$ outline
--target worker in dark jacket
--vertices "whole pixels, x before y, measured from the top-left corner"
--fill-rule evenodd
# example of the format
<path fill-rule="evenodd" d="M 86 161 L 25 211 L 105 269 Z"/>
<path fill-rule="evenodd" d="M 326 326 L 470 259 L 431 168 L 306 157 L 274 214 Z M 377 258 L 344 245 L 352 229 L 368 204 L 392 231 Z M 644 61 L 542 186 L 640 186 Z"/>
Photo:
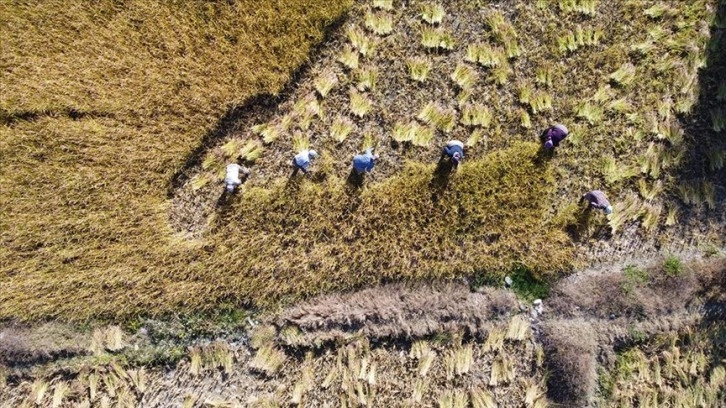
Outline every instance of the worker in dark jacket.
<path fill-rule="evenodd" d="M 607 214 L 612 214 L 612 207 L 609 201 L 603 192 L 599 190 L 593 190 L 583 195 L 582 200 L 588 202 L 590 207 L 603 210 Z"/>
<path fill-rule="evenodd" d="M 544 148 L 550 150 L 555 148 L 559 146 L 560 142 L 566 138 L 569 133 L 568 128 L 561 124 L 557 124 L 545 130 L 542 135 L 542 139 L 544 143 Z"/>
<path fill-rule="evenodd" d="M 458 166 L 460 162 L 464 157 L 464 145 L 461 141 L 457 140 L 452 140 L 447 142 L 446 146 L 443 148 L 440 160 L 441 161 L 448 159 L 450 161 L 452 170 L 455 170 Z"/>

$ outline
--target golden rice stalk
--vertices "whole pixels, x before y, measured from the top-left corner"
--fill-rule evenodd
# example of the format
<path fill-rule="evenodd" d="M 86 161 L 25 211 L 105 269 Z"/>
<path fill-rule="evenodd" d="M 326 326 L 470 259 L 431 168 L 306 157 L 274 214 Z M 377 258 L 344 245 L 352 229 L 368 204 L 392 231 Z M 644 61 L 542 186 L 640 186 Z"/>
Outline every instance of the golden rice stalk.
<path fill-rule="evenodd" d="M 478 76 L 474 69 L 465 64 L 459 63 L 450 77 L 460 88 L 465 89 L 470 89 L 478 79 Z"/>
<path fill-rule="evenodd" d="M 419 363 L 417 368 L 417 372 L 420 377 L 426 377 L 434 361 L 436 356 L 435 352 L 430 350 L 430 351 L 423 355 L 419 359 Z"/>
<path fill-rule="evenodd" d="M 412 128 L 412 134 L 411 143 L 416 146 L 423 147 L 428 147 L 433 139 L 434 137 L 434 129 L 427 127 L 422 126 L 415 124 Z"/>
<path fill-rule="evenodd" d="M 253 140 L 247 142 L 239 151 L 239 157 L 244 160 L 248 162 L 253 162 L 260 158 L 265 148 L 257 141 Z"/>
<path fill-rule="evenodd" d="M 590 16 L 595 15 L 597 6 L 598 0 L 558 0 L 558 5 L 561 10 L 567 13 L 573 13 L 575 12 Z"/>
<path fill-rule="evenodd" d="M 638 182 L 638 189 L 641 195 L 644 199 L 648 201 L 652 201 L 662 193 L 664 189 L 662 181 L 659 180 L 654 182 L 650 187 L 645 179 L 641 178 Z"/>
<path fill-rule="evenodd" d="M 138 394 L 144 394 L 147 389 L 147 377 L 145 369 L 143 367 L 136 370 L 129 370 L 128 372 L 131 382 Z"/>
<path fill-rule="evenodd" d="M 333 122 L 330 129 L 330 137 L 334 140 L 339 143 L 343 142 L 347 137 L 353 130 L 355 126 L 349 118 L 339 115 Z"/>
<path fill-rule="evenodd" d="M 429 379 L 417 379 L 414 385 L 411 398 L 411 402 L 419 405 L 422 401 L 424 396 L 428 390 L 429 386 Z"/>
<path fill-rule="evenodd" d="M 632 106 L 628 102 L 626 97 L 624 97 L 619 99 L 611 101 L 606 108 L 607 110 L 619 113 L 625 113 L 631 110 Z"/>
<path fill-rule="evenodd" d="M 722 149 L 709 149 L 706 153 L 708 159 L 709 167 L 710 171 L 718 171 L 724 167 L 724 160 L 726 157 L 726 150 Z"/>
<path fill-rule="evenodd" d="M 437 3 L 434 4 L 429 3 L 421 5 L 421 18 L 426 22 L 430 24 L 438 24 L 442 22 L 446 14 L 443 6 Z"/>
<path fill-rule="evenodd" d="M 424 82 L 427 78 L 431 68 L 431 64 L 424 58 L 419 57 L 415 57 L 406 61 L 409 74 L 412 79 L 419 82 Z"/>
<path fill-rule="evenodd" d="M 539 369 L 543 366 L 544 360 L 544 351 L 543 347 L 539 344 L 538 343 L 535 347 L 535 359 L 536 365 Z"/>
<path fill-rule="evenodd" d="M 373 105 L 372 101 L 371 101 L 364 95 L 354 88 L 351 88 L 349 92 L 350 104 L 350 109 L 353 114 L 361 118 L 365 116 L 369 112 Z"/>
<path fill-rule="evenodd" d="M 314 85 L 316 90 L 322 98 L 326 98 L 329 93 L 339 82 L 337 75 L 333 72 L 329 72 L 320 76 L 315 80 Z"/>
<path fill-rule="evenodd" d="M 265 346 L 271 345 L 274 341 L 277 332 L 275 327 L 271 325 L 266 325 L 255 328 L 250 337 L 250 343 L 253 348 L 258 349 Z"/>
<path fill-rule="evenodd" d="M 715 191 L 714 184 L 710 181 L 703 180 L 701 184 L 702 196 L 704 201 L 709 209 L 713 209 L 716 207 L 715 196 Z"/>
<path fill-rule="evenodd" d="M 533 407 L 537 401 L 543 398 L 546 392 L 542 388 L 540 384 L 533 382 L 529 382 L 526 389 L 525 398 L 525 403 L 526 407 Z"/>
<path fill-rule="evenodd" d="M 424 340 L 418 340 L 413 343 L 410 350 L 409 355 L 410 358 L 420 360 L 424 356 L 428 354 L 431 350 L 430 346 L 428 341 Z"/>
<path fill-rule="evenodd" d="M 479 128 L 475 129 L 474 129 L 469 137 L 466 142 L 466 146 L 468 147 L 472 147 L 476 145 L 481 141 L 483 140 L 485 144 L 485 149 L 486 147 L 486 142 L 487 140 L 483 130 Z"/>
<path fill-rule="evenodd" d="M 269 144 L 275 141 L 282 133 L 279 127 L 275 126 L 269 126 L 260 132 L 263 139 L 263 143 Z"/>
<path fill-rule="evenodd" d="M 98 380 L 99 378 L 98 373 L 95 369 L 94 372 L 89 374 L 88 378 L 89 392 L 89 397 L 91 401 L 94 401 L 96 397 L 98 388 Z"/>
<path fill-rule="evenodd" d="M 460 391 L 454 390 L 445 390 L 440 396 L 438 402 L 440 408 L 466 408 L 468 405 L 468 399 L 467 394 Z"/>
<path fill-rule="evenodd" d="M 492 386 L 497 386 L 501 383 L 508 383 L 514 380 L 515 376 L 514 366 L 512 360 L 505 355 L 501 355 L 496 357 L 492 365 L 492 369 L 491 374 L 489 385 Z"/>
<path fill-rule="evenodd" d="M 657 3 L 642 12 L 647 16 L 652 19 L 657 19 L 663 16 L 663 15 L 672 13 L 674 11 L 670 7 L 663 3 Z"/>
<path fill-rule="evenodd" d="M 190 365 L 190 373 L 195 376 L 200 374 L 202 367 L 202 359 L 201 352 L 200 348 L 196 347 L 189 347 Z"/>
<path fill-rule="evenodd" d="M 424 48 L 431 49 L 435 49 L 452 50 L 455 44 L 455 41 L 450 33 L 440 28 L 424 27 L 421 32 L 421 44 Z"/>
<path fill-rule="evenodd" d="M 513 317 L 510 322 L 507 331 L 505 338 L 509 340 L 521 341 L 527 338 L 530 334 L 530 325 L 528 319 L 522 314 L 518 314 Z"/>
<path fill-rule="evenodd" d="M 357 49 L 362 56 L 367 57 L 371 56 L 374 51 L 376 47 L 376 43 L 365 35 L 363 31 L 351 25 L 346 32 L 349 40 L 353 48 Z"/>
<path fill-rule="evenodd" d="M 593 125 L 597 124 L 601 122 L 603 117 L 603 109 L 599 106 L 591 103 L 587 101 L 578 104 L 575 111 L 575 115 L 579 118 L 584 119 L 590 124 Z"/>
<path fill-rule="evenodd" d="M 113 372 L 109 372 L 104 375 L 101 378 L 107 393 L 111 398 L 116 397 L 118 388 L 124 386 L 121 384 L 119 379 Z"/>
<path fill-rule="evenodd" d="M 515 58 L 521 55 L 523 51 L 519 44 L 518 40 L 510 39 L 505 39 L 504 42 L 504 46 L 505 52 L 508 58 L 511 59 Z"/>
<path fill-rule="evenodd" d="M 712 122 L 712 129 L 716 132 L 720 132 L 726 129 L 726 109 L 722 108 L 715 108 L 710 111 Z"/>
<path fill-rule="evenodd" d="M 333 367 L 326 376 L 321 386 L 323 389 L 327 389 L 338 379 L 339 373 L 338 369 L 335 367 Z"/>
<path fill-rule="evenodd" d="M 709 385 L 711 388 L 716 390 L 726 388 L 726 369 L 723 365 L 719 365 L 714 368 L 710 374 Z"/>
<path fill-rule="evenodd" d="M 292 147 L 294 152 L 301 152 L 310 148 L 310 142 L 307 136 L 301 133 L 297 133 L 293 136 L 292 143 Z"/>
<path fill-rule="evenodd" d="M 486 23 L 490 28 L 495 39 L 500 42 L 504 43 L 515 40 L 518 36 L 514 27 L 506 18 L 502 12 L 497 10 L 487 15 L 485 19 Z"/>
<path fill-rule="evenodd" d="M 696 204 L 700 204 L 702 201 L 702 197 L 700 189 L 695 186 L 693 182 L 687 181 L 681 181 L 676 187 L 676 195 L 680 198 L 683 203 L 687 205 Z"/>
<path fill-rule="evenodd" d="M 467 89 L 461 89 L 457 95 L 456 99 L 457 101 L 457 105 L 460 107 L 464 106 L 469 100 L 471 98 L 472 94 L 471 90 Z"/>
<path fill-rule="evenodd" d="M 68 383 L 64 382 L 60 382 L 55 385 L 54 390 L 51 407 L 55 408 L 60 407 L 69 389 Z"/>
<path fill-rule="evenodd" d="M 678 207 L 674 206 L 670 206 L 667 213 L 665 224 L 667 226 L 672 226 L 677 224 L 679 219 L 679 211 Z"/>
<path fill-rule="evenodd" d="M 226 159 L 232 158 L 236 157 L 236 156 L 239 151 L 241 147 L 241 142 L 237 139 L 232 139 L 222 145 L 221 149 Z"/>
<path fill-rule="evenodd" d="M 530 84 L 521 84 L 517 89 L 517 93 L 519 102 L 523 104 L 530 104 L 532 100 L 533 89 Z"/>
<path fill-rule="evenodd" d="M 488 391 L 478 388 L 473 388 L 470 392 L 470 397 L 473 408 L 499 408 L 494 398 Z"/>
<path fill-rule="evenodd" d="M 304 384 L 300 383 L 302 382 L 298 382 L 294 385 L 293 390 L 292 397 L 290 401 L 290 404 L 298 405 L 302 403 L 303 394 L 305 393 L 305 389 Z"/>
<path fill-rule="evenodd" d="M 379 9 L 388 11 L 392 11 L 393 9 L 393 0 L 373 0 L 373 7 Z"/>
<path fill-rule="evenodd" d="M 520 122 L 521 126 L 529 130 L 532 126 L 531 119 L 529 114 L 526 110 L 522 109 L 519 109 L 520 119 L 521 117 Z"/>
<path fill-rule="evenodd" d="M 644 214 L 642 224 L 646 231 L 650 232 L 654 230 L 658 223 L 662 210 L 662 205 L 644 204 L 643 208 Z"/>
<path fill-rule="evenodd" d="M 389 14 L 381 13 L 375 13 L 371 11 L 367 11 L 365 18 L 365 25 L 369 30 L 378 35 L 387 35 L 393 31 L 393 23 L 392 18 Z"/>
<path fill-rule="evenodd" d="M 286 357 L 285 353 L 271 345 L 267 345 L 259 349 L 250 364 L 250 367 L 256 370 L 263 372 L 269 376 L 274 375 L 279 369 L 285 361 Z"/>
<path fill-rule="evenodd" d="M 374 148 L 378 146 L 378 139 L 373 134 L 369 133 L 364 133 L 363 138 L 361 145 L 361 150 L 365 151 L 366 150 L 370 148 Z"/>
<path fill-rule="evenodd" d="M 598 89 L 591 99 L 597 103 L 601 103 L 605 102 L 609 100 L 614 96 L 614 92 L 609 85 L 603 85 Z"/>
<path fill-rule="evenodd" d="M 636 76 L 636 68 L 633 64 L 629 63 L 623 63 L 620 68 L 611 74 L 608 78 L 622 86 L 627 86 L 633 83 Z"/>
<path fill-rule="evenodd" d="M 506 333 L 505 331 L 499 328 L 492 328 L 489 332 L 485 343 L 483 349 L 484 352 L 494 351 L 498 351 L 502 349 Z"/>
<path fill-rule="evenodd" d="M 375 89 L 376 84 L 378 76 L 378 70 L 375 68 L 371 68 L 367 69 L 363 69 L 356 72 L 356 75 L 358 82 L 357 88 L 361 91 L 367 90 L 371 90 Z"/>
<path fill-rule="evenodd" d="M 220 397 L 210 397 L 205 400 L 203 405 L 206 407 L 215 408 L 234 408 L 235 404 L 231 402 Z"/>
<path fill-rule="evenodd" d="M 546 92 L 542 90 L 538 90 L 534 92 L 530 98 L 529 104 L 534 114 L 540 112 L 552 110 L 552 97 Z"/>
<path fill-rule="evenodd" d="M 342 63 L 346 67 L 349 69 L 357 69 L 359 65 L 359 56 L 357 52 L 350 46 L 346 46 L 341 54 L 338 58 L 338 61 Z"/>
<path fill-rule="evenodd" d="M 509 64 L 505 62 L 491 69 L 490 74 L 491 74 L 489 80 L 499 85 L 504 85 L 507 83 L 509 76 L 514 72 Z"/>
<path fill-rule="evenodd" d="M 554 73 L 550 67 L 543 67 L 537 69 L 535 78 L 535 82 L 540 85 L 548 87 L 552 87 L 553 77 Z"/>
<path fill-rule="evenodd" d="M 469 126 L 480 126 L 487 129 L 490 126 L 493 116 L 489 108 L 481 104 L 466 104 L 462 111 L 462 124 Z"/>
<path fill-rule="evenodd" d="M 394 126 L 392 134 L 392 138 L 399 143 L 410 142 L 413 140 L 415 132 L 415 127 L 419 125 L 415 121 L 411 121 L 410 123 L 404 124 L 397 122 Z"/>
<path fill-rule="evenodd" d="M 419 120 L 423 122 L 434 126 L 438 129 L 447 133 L 451 132 L 456 124 L 456 114 L 454 110 L 444 108 L 430 101 L 422 108 L 417 118 Z"/>
<path fill-rule="evenodd" d="M 467 48 L 467 52 L 465 60 L 469 62 L 475 62 L 485 67 L 490 68 L 496 67 L 506 64 L 506 59 L 505 52 L 500 48 L 491 47 L 489 44 L 470 44 Z"/>

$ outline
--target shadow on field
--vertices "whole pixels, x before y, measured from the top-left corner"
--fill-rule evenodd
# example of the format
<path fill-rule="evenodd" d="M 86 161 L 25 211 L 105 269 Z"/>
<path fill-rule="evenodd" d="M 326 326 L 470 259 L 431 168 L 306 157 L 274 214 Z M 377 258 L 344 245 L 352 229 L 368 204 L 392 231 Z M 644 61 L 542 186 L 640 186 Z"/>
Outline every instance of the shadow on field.
<path fill-rule="evenodd" d="M 291 75 L 290 79 L 278 95 L 264 94 L 258 95 L 247 100 L 241 105 L 232 106 L 219 120 L 216 126 L 203 137 L 200 143 L 186 158 L 178 171 L 172 176 L 167 192 L 167 198 L 172 199 L 176 193 L 194 174 L 194 169 L 200 166 L 205 154 L 209 148 L 215 146 L 218 142 L 243 126 L 250 124 L 253 119 L 258 123 L 267 122 L 276 114 L 279 106 L 293 95 L 302 77 L 307 73 L 315 61 L 308 61 L 303 64 Z M 348 17 L 344 14 L 327 26 L 322 40 L 310 49 L 309 54 L 315 56 L 322 55 L 321 50 L 328 42 L 333 33 L 339 30 Z"/>
<path fill-rule="evenodd" d="M 675 174 L 676 179 L 679 183 L 691 185 L 702 182 L 713 183 L 715 200 L 718 208 L 726 196 L 726 166 L 719 169 L 712 168 L 712 154 L 720 150 L 726 152 L 726 132 L 722 128 L 720 132 L 714 130 L 712 115 L 726 116 L 726 100 L 719 100 L 719 86 L 726 74 L 726 33 L 722 25 L 726 20 L 726 3 L 722 0 L 717 2 L 716 21 L 711 27 L 711 36 L 706 48 L 706 66 L 699 71 L 698 79 L 699 97 L 690 114 L 682 115 L 678 117 L 684 131 L 684 138 L 688 147 L 680 169 Z M 689 207 L 683 214 L 683 219 L 697 216 L 697 208 Z M 717 216 L 711 211 L 710 217 Z"/>

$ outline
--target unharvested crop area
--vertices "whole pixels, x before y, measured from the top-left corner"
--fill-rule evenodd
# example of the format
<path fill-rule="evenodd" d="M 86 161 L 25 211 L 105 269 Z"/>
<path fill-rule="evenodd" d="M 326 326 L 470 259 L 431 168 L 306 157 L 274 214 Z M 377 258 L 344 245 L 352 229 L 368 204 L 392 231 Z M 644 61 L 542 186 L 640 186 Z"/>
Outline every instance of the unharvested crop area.
<path fill-rule="evenodd" d="M 449 278 L 480 275 L 492 280 L 521 264 L 540 278 L 552 279 L 593 258 L 630 251 L 633 246 L 724 246 L 724 109 L 722 18 L 715 1 L 539 1 L 533 2 L 402 2 L 363 2 L 352 4 L 302 2 L 10 2 L 0 18 L 3 41 L 1 110 L 2 202 L 0 318 L 28 320 L 55 317 L 74 320 L 212 310 L 224 305 L 272 305 L 310 295 L 395 280 Z M 220 203 L 220 170 L 238 155 L 252 167 L 253 175 L 237 196 Z M 467 160 L 456 174 L 446 178 L 433 167 L 441 144 L 453 137 L 468 143 Z M 350 156 L 366 146 L 377 146 L 383 160 L 362 184 L 348 179 Z M 311 179 L 287 179 L 291 154 L 306 144 L 323 152 Z M 573 133 L 552 157 L 538 152 L 537 132 L 555 121 L 566 123 Z M 582 213 L 576 203 L 581 194 L 596 187 L 607 191 L 615 206 L 612 217 Z M 329 26 L 347 11 L 349 15 L 333 28 L 326 42 L 278 99 L 252 97 L 281 90 Z"/>

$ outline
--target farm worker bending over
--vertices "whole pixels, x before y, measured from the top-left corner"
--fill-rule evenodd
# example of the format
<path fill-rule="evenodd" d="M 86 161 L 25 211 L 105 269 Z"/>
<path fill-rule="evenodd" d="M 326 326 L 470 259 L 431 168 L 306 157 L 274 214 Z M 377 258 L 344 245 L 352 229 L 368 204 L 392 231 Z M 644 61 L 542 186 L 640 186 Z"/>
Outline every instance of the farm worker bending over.
<path fill-rule="evenodd" d="M 373 148 L 368 148 L 364 154 L 355 155 L 353 159 L 353 166 L 357 174 L 361 174 L 370 172 L 373 168 L 375 164 L 379 157 L 376 153 L 376 155 L 372 154 Z"/>
<path fill-rule="evenodd" d="M 602 209 L 607 214 L 612 214 L 612 207 L 610 203 L 603 192 L 599 190 L 593 190 L 583 195 L 582 200 L 585 200 L 589 202 L 590 207 L 598 209 Z"/>
<path fill-rule="evenodd" d="M 440 161 L 448 158 L 451 162 L 452 170 L 457 168 L 459 163 L 464 157 L 464 145 L 461 141 L 457 140 L 452 140 L 447 142 L 446 146 L 443 148 L 441 157 Z"/>
<path fill-rule="evenodd" d="M 297 174 L 298 170 L 301 170 L 304 174 L 308 174 L 310 164 L 312 160 L 318 157 L 318 153 L 314 150 L 304 150 L 294 156 L 292 163 L 294 168 L 293 176 Z"/>
<path fill-rule="evenodd" d="M 559 146 L 559 143 L 567 137 L 569 133 L 568 128 L 561 124 L 557 124 L 543 131 L 542 139 L 544 140 L 544 147 L 547 149 L 553 149 Z"/>
<path fill-rule="evenodd" d="M 226 166 L 226 175 L 224 180 L 226 187 L 226 192 L 233 193 L 236 189 L 242 182 L 240 178 L 240 172 L 242 172 L 245 176 L 249 176 L 250 170 L 245 167 L 235 163 L 231 163 Z"/>

